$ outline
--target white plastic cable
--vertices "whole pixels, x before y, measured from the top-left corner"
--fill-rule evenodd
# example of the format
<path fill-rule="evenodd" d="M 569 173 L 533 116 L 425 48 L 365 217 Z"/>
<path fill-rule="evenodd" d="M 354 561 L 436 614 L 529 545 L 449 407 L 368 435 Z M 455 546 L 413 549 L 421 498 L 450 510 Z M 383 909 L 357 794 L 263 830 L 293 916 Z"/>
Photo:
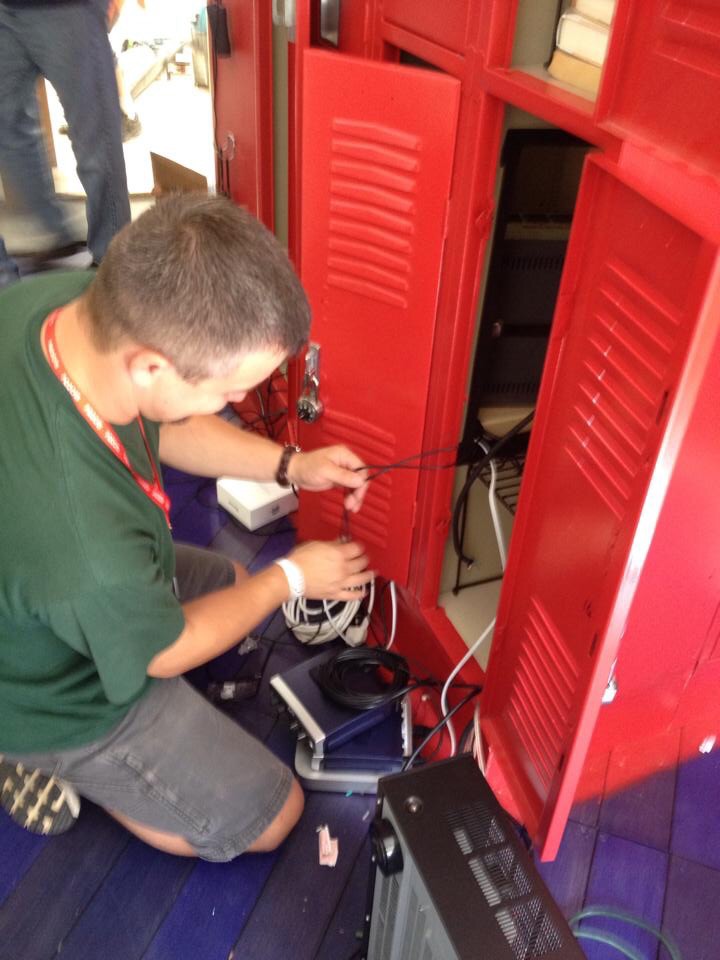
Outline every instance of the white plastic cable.
<path fill-rule="evenodd" d="M 505 571 L 507 559 L 507 552 L 498 511 L 497 500 L 495 496 L 497 473 L 494 460 L 490 459 L 489 463 L 491 474 L 491 482 L 489 486 L 489 507 L 491 515 L 503 572 Z M 480 442 L 479 445 L 486 455 L 489 453 L 489 448 L 484 444 Z"/>
<path fill-rule="evenodd" d="M 448 711 L 447 694 L 450 687 L 454 679 L 495 626 L 496 619 L 494 617 L 480 636 L 471 646 L 449 675 L 442 690 L 441 699 L 441 705 L 443 716 L 447 716 Z M 457 741 L 453 723 L 448 719 L 447 726 L 451 744 L 451 755 L 455 756 L 457 748 Z"/>
<path fill-rule="evenodd" d="M 362 601 L 346 601 L 338 613 L 333 612 L 332 607 L 340 605 L 339 601 L 322 601 L 322 609 L 303 598 L 285 602 L 282 607 L 287 625 L 299 641 L 307 645 L 321 645 L 338 637 L 352 647 L 363 641 L 352 638 L 350 631 L 354 620 L 360 608 Z M 375 592 L 374 581 L 370 583 L 368 605 L 368 618 L 373 609 Z M 319 622 L 315 620 L 321 611 L 324 618 Z"/>
<path fill-rule="evenodd" d="M 395 640 L 397 621 L 397 600 L 396 585 L 394 581 L 389 581 L 389 587 L 391 598 L 391 628 L 388 642 L 385 648 L 387 651 L 391 648 Z"/>
<path fill-rule="evenodd" d="M 495 493 L 497 474 L 494 462 L 491 458 L 489 462 L 491 473 L 491 481 L 488 494 L 491 515 L 503 572 L 506 567 L 507 553 L 497 508 Z M 453 680 L 494 627 L 496 621 L 494 617 L 480 636 L 472 645 L 450 674 L 443 688 L 441 699 L 441 705 L 444 716 L 448 714 L 447 694 Z M 484 770 L 484 759 L 479 720 L 479 704 L 476 704 L 473 720 L 474 732 L 474 752 L 478 760 L 481 770 Z M 451 755 L 455 755 L 457 748 L 457 740 L 453 724 L 449 719 L 447 725 L 451 743 Z M 487 456 L 489 449 L 484 443 L 478 443 L 480 447 Z"/>
<path fill-rule="evenodd" d="M 473 732 L 474 736 L 472 748 L 473 755 L 482 773 L 485 774 L 485 764 L 484 751 L 480 723 L 480 711 L 479 702 L 476 701 L 473 717 Z"/>

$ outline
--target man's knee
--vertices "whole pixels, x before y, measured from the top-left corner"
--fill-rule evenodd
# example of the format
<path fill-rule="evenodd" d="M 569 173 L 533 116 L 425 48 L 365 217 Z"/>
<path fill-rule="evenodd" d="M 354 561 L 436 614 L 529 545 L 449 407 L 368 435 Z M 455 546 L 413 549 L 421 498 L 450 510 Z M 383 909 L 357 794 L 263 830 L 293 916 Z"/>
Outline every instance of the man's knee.
<path fill-rule="evenodd" d="M 291 790 L 282 809 L 273 821 L 253 844 L 248 848 L 248 852 L 268 852 L 277 848 L 285 839 L 299 820 L 304 808 L 304 795 L 297 781 L 293 778 Z"/>

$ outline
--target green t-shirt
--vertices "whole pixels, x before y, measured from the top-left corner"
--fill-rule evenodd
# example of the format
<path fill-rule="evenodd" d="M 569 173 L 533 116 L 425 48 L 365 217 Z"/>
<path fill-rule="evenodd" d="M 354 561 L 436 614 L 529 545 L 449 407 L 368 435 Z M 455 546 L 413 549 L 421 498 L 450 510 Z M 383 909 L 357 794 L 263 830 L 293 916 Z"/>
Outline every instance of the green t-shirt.
<path fill-rule="evenodd" d="M 182 610 L 173 594 L 174 550 L 163 512 L 139 489 L 132 476 L 85 422 L 44 358 L 39 337 L 42 322 L 51 310 L 80 296 L 93 278 L 90 272 L 53 273 L 14 284 L 0 294 L 0 676 L 0 752 L 19 753 L 65 749 L 89 743 L 108 732 L 153 683 L 145 671 L 155 654 L 176 640 L 185 625 Z M 115 427 L 135 469 L 152 481 L 152 472 L 137 423 Z M 157 464 L 159 425 L 145 421 L 146 433 Z"/>

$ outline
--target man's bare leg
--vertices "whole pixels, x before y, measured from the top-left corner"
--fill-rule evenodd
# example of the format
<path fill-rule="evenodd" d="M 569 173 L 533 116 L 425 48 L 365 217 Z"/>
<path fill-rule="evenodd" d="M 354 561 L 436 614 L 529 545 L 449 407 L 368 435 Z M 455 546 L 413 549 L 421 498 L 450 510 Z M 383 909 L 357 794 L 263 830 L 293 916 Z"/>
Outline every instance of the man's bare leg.
<path fill-rule="evenodd" d="M 254 843 L 249 847 L 247 852 L 268 852 L 274 850 L 281 844 L 299 820 L 304 807 L 304 797 L 298 782 L 294 780 L 287 800 L 278 815 Z M 164 852 L 180 856 L 198 856 L 197 852 L 187 840 L 181 836 L 149 827 L 111 809 L 106 811 L 130 832 L 149 845 Z"/>

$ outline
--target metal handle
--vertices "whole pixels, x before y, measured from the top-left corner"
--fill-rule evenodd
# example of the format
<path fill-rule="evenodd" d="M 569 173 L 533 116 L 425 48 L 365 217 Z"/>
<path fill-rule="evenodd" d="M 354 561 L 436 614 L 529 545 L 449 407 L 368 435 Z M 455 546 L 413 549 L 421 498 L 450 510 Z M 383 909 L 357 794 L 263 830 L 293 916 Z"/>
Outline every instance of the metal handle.
<path fill-rule="evenodd" d="M 286 27 L 289 31 L 293 32 L 296 24 L 296 0 L 272 0 L 272 21 L 275 26 Z"/>

